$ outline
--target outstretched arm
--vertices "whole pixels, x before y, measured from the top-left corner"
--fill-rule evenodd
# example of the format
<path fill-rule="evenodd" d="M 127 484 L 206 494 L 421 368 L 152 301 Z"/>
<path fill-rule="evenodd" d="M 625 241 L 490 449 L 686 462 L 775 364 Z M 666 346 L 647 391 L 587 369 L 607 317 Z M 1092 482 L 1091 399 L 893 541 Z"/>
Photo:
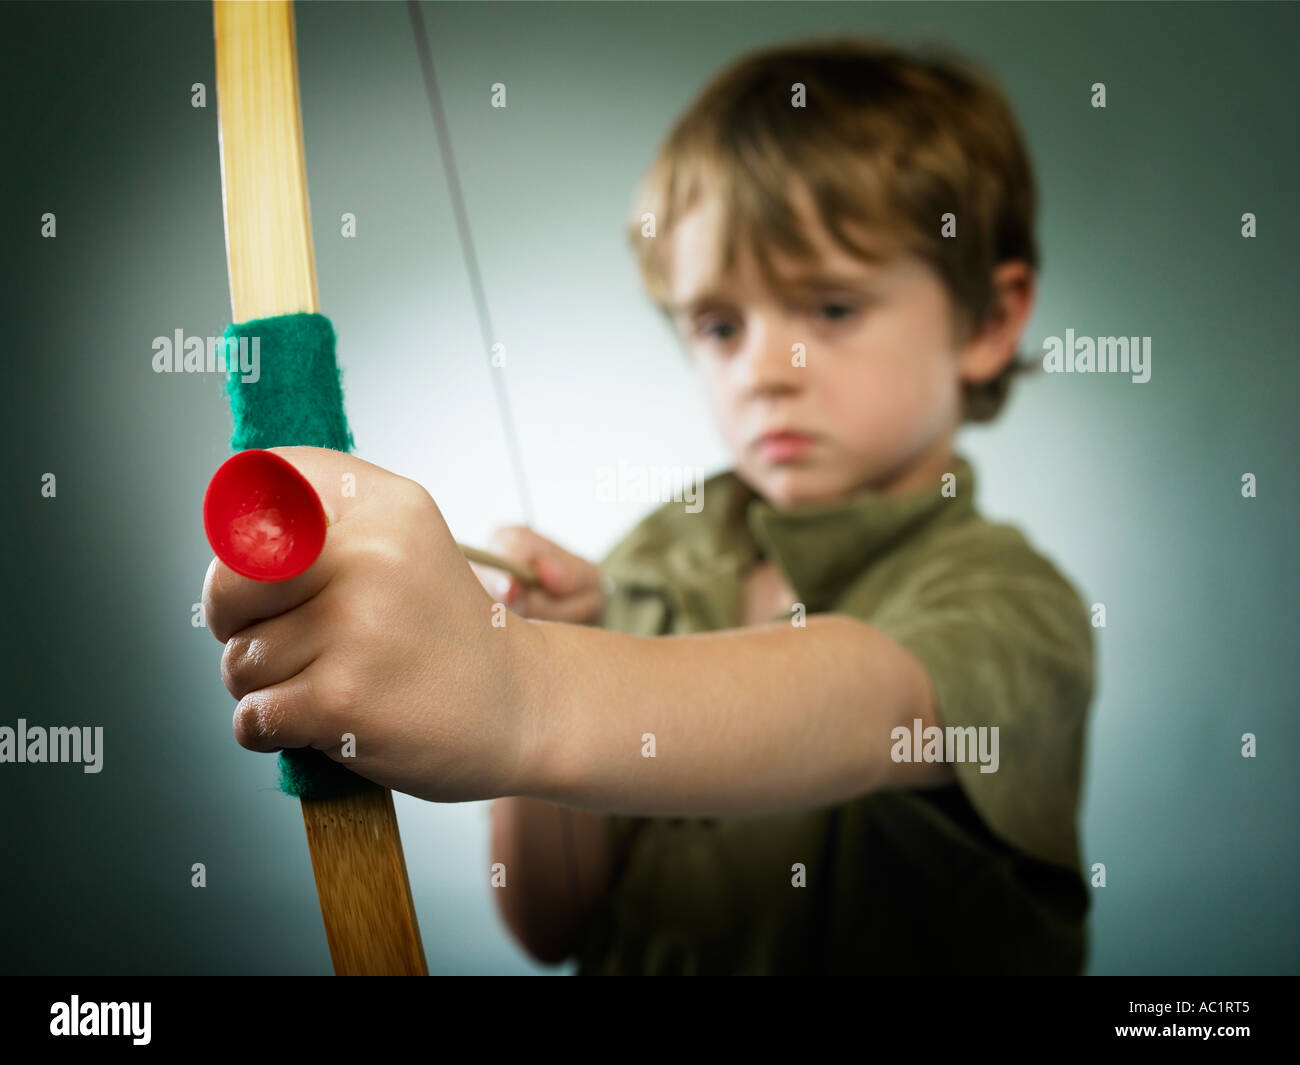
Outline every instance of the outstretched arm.
<path fill-rule="evenodd" d="M 828 805 L 881 788 L 938 786 L 954 779 L 945 763 L 895 763 L 890 757 L 892 729 L 921 719 L 923 728 L 937 724 L 932 687 L 921 663 L 884 633 L 851 617 L 820 614 L 798 629 L 787 623 L 689 636 L 646 638 L 547 622 L 530 622 L 520 633 L 521 675 L 530 677 L 528 703 L 535 708 L 534 751 L 527 759 L 523 793 L 614 813 L 666 816 L 747 816 Z"/>
<path fill-rule="evenodd" d="M 331 527 L 316 564 L 294 579 L 274 584 L 248 580 L 215 563 L 204 588 L 209 629 L 226 645 L 222 678 L 238 700 L 234 729 L 241 745 L 257 750 L 312 746 L 373 781 L 434 801 L 460 801 L 522 795 L 609 813 L 673 816 L 737 816 L 826 805 L 880 788 L 933 786 L 951 779 L 945 764 L 892 762 L 890 731 L 921 718 L 923 728 L 935 723 L 935 700 L 922 664 L 884 633 L 863 622 L 836 615 L 813 616 L 802 629 L 785 624 L 689 636 L 648 638 L 514 616 L 485 592 L 464 560 L 431 498 L 415 483 L 341 452 L 312 448 L 278 448 L 318 490 Z M 357 493 L 343 499 L 334 489 L 346 472 L 356 479 Z"/>

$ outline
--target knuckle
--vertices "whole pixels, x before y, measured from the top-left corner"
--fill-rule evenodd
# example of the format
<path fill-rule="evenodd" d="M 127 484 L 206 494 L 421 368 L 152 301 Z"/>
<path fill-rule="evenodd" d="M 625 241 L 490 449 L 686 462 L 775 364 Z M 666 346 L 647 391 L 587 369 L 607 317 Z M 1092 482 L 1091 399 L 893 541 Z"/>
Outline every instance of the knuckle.
<path fill-rule="evenodd" d="M 237 741 L 242 746 L 253 749 L 286 746 L 284 739 L 289 718 L 289 708 L 283 700 L 267 693 L 261 693 L 241 700 L 235 716 L 235 733 Z"/>
<path fill-rule="evenodd" d="M 242 659 L 242 651 L 237 637 L 232 637 L 226 644 L 220 660 L 220 673 L 223 684 L 229 693 L 236 698 L 242 698 L 244 693 L 239 690 Z"/>
<path fill-rule="evenodd" d="M 411 478 L 399 477 L 397 486 L 399 494 L 403 501 L 414 508 L 438 510 L 437 505 L 432 496 L 424 486 Z"/>
<path fill-rule="evenodd" d="M 246 697 L 239 702 L 234 714 L 233 727 L 236 740 L 240 746 L 250 749 L 256 749 L 262 744 L 263 720 L 258 700 Z"/>
<path fill-rule="evenodd" d="M 402 537 L 377 533 L 351 538 L 343 549 L 344 556 L 342 567 L 348 583 L 353 586 L 354 594 L 357 586 L 368 589 L 377 587 L 388 577 L 405 569 L 411 562 L 411 552 Z M 347 612 L 352 613 L 353 605 L 350 599 Z"/>
<path fill-rule="evenodd" d="M 265 638 L 244 632 L 233 634 L 226 642 L 220 665 L 222 682 L 233 697 L 242 698 L 253 690 L 252 675 L 267 661 L 268 645 Z"/>
<path fill-rule="evenodd" d="M 201 603 L 204 622 L 208 629 L 219 642 L 225 643 L 232 634 L 231 620 L 233 613 L 228 583 L 223 591 L 222 568 L 215 557 L 206 574 L 201 597 Z"/>
<path fill-rule="evenodd" d="M 215 596 L 209 589 L 205 588 L 202 598 L 202 613 L 206 627 L 219 642 L 226 643 L 231 635 L 227 628 L 227 623 L 223 616 Z"/>

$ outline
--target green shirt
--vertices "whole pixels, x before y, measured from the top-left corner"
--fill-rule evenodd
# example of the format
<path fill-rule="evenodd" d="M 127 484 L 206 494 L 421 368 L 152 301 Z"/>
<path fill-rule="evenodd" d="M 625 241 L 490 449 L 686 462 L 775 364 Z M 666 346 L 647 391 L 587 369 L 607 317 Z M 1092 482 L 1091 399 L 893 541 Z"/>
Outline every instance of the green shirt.
<path fill-rule="evenodd" d="M 977 759 L 953 762 L 957 783 L 937 789 L 876 791 L 835 806 L 745 818 L 611 818 L 616 873 L 612 894 L 590 922 L 579 952 L 579 974 L 980 973 L 1079 973 L 1083 966 L 1088 895 L 1080 872 L 1076 817 L 1087 712 L 1093 681 L 1091 625 L 1087 611 L 1073 586 L 1011 526 L 989 523 L 974 509 L 974 474 L 968 462 L 958 455 L 946 484 L 902 497 L 863 492 L 843 502 L 778 511 L 728 471 L 703 482 L 700 508 L 669 502 L 650 514 L 612 552 L 602 565 L 611 585 L 604 627 L 639 635 L 678 634 L 741 627 L 745 572 L 763 558 L 778 564 L 808 614 L 836 612 L 870 622 L 912 652 L 926 668 L 936 693 L 939 719 L 944 726 L 998 727 L 998 767 L 984 774 Z M 796 862 L 802 864 L 806 886 L 796 886 Z"/>

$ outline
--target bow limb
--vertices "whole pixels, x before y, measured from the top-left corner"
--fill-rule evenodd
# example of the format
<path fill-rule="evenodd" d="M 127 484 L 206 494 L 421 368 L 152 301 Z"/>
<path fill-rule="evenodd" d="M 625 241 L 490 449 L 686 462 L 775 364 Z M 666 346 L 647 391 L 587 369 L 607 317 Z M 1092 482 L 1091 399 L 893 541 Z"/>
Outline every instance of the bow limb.
<path fill-rule="evenodd" d="M 214 0 L 214 20 L 224 216 L 233 319 L 237 322 L 297 313 L 318 313 L 319 306 L 301 125 L 293 8 L 286 0 Z M 390 790 L 360 779 L 356 792 L 343 797 L 300 799 L 326 935 L 336 975 L 427 975 L 427 971 Z"/>

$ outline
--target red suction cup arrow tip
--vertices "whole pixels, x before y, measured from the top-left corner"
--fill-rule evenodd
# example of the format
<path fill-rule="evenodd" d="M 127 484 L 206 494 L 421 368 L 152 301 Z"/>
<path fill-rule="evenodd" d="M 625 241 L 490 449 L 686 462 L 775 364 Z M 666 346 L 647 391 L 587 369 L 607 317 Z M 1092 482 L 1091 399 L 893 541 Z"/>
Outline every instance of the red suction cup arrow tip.
<path fill-rule="evenodd" d="M 215 555 L 238 574 L 260 581 L 283 581 L 301 574 L 316 560 L 324 544 L 327 519 L 322 505 L 312 485 L 286 460 L 266 450 L 252 449 L 233 454 L 212 476 L 203 501 L 203 526 Z"/>

